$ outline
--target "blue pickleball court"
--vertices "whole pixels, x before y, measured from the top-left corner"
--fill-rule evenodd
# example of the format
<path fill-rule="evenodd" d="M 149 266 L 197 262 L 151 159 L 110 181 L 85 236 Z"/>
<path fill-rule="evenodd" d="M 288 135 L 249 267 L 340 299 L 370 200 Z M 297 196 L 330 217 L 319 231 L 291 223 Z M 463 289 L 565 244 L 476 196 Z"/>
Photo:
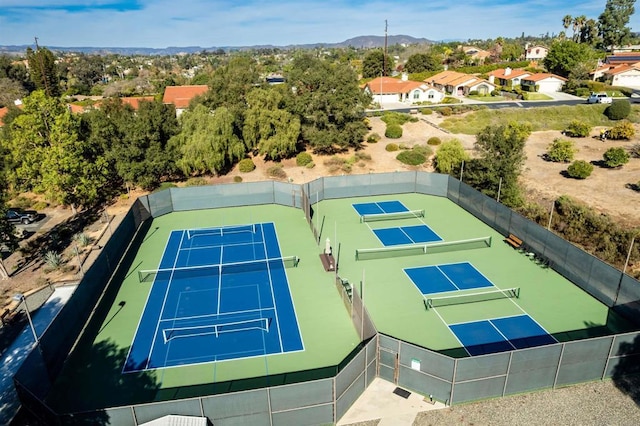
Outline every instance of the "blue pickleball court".
<path fill-rule="evenodd" d="M 520 349 L 528 348 L 557 343 L 556 339 L 527 314 L 447 325 L 451 331 L 465 348 L 470 355 L 474 356 Z"/>
<path fill-rule="evenodd" d="M 274 223 L 262 223 L 243 226 L 174 231 L 170 234 L 158 271 L 149 271 L 153 276 L 153 283 L 123 371 L 128 372 L 276 354 L 304 350 L 285 269 L 286 261 L 281 255 Z"/>
<path fill-rule="evenodd" d="M 407 275 L 423 295 L 453 291 L 494 287 L 493 283 L 488 279 L 469 262 L 456 263 L 417 267 L 403 269 Z"/>
<path fill-rule="evenodd" d="M 356 203 L 352 204 L 353 207 L 360 216 L 367 215 L 394 213 L 408 212 L 409 210 L 402 202 L 395 200 L 389 200 L 391 201 L 386 201 L 363 203 Z"/>

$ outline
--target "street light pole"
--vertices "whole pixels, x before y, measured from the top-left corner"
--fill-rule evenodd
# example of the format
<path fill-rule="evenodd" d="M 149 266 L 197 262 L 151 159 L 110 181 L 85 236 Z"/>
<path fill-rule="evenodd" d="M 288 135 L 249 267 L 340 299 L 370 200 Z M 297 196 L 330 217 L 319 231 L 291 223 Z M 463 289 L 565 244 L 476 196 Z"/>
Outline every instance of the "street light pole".
<path fill-rule="evenodd" d="M 13 296 L 13 299 L 19 302 L 24 302 L 26 314 L 30 325 L 31 330 L 33 334 L 35 341 L 36 344 L 39 345 L 39 340 L 30 314 L 26 300 L 26 298 L 23 293 L 18 293 Z"/>

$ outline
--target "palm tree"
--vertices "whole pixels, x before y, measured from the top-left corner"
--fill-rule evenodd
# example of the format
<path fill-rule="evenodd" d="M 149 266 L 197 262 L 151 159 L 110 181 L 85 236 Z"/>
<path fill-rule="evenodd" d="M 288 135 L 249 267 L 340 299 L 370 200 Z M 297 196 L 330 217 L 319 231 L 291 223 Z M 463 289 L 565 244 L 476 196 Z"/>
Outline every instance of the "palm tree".
<path fill-rule="evenodd" d="M 585 24 L 587 20 L 587 19 L 585 15 L 581 15 L 573 19 L 573 38 L 575 42 L 579 41 L 581 31 Z"/>
<path fill-rule="evenodd" d="M 572 23 L 573 23 L 573 19 L 571 15 L 565 15 L 562 22 L 563 22 L 563 26 L 565 30 L 568 30 Z"/>

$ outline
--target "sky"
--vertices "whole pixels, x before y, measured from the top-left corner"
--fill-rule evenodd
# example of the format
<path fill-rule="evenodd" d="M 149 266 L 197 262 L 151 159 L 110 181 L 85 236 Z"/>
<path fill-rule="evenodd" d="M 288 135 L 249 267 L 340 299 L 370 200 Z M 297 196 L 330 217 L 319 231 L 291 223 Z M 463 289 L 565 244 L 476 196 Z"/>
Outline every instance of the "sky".
<path fill-rule="evenodd" d="M 520 36 L 523 32 L 528 35 L 556 34 L 564 30 L 561 19 L 567 15 L 597 19 L 604 9 L 607 0 L 412 0 L 390 1 L 346 0 L 279 0 L 275 1 L 253 0 L 0 0 L 0 45 L 32 45 L 36 36 L 41 46 L 72 47 L 148 47 L 153 48 L 199 46 L 203 48 L 266 45 L 284 46 L 294 44 L 335 43 L 363 35 L 384 35 L 386 19 L 389 35 L 405 35 L 432 40 L 462 40 Z M 640 31 L 640 14 L 635 13 L 628 24 L 635 31 Z"/>

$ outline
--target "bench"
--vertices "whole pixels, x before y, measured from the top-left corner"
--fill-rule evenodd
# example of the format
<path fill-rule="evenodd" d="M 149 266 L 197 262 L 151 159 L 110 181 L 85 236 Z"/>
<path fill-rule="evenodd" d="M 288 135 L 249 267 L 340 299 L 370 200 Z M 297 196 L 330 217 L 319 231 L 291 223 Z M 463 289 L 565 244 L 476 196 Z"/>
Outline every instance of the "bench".
<path fill-rule="evenodd" d="M 512 234 L 510 234 L 504 241 L 511 245 L 513 247 L 517 249 L 521 247 L 523 243 L 523 241 L 519 238 Z"/>

